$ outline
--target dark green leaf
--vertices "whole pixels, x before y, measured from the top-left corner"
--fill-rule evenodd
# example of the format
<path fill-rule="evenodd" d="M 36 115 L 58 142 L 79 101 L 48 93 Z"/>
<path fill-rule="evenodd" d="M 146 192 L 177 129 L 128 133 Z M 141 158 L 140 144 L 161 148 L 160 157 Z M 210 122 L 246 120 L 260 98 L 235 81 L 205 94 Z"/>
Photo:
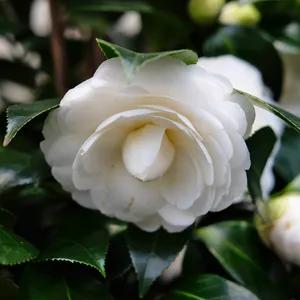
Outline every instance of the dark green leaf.
<path fill-rule="evenodd" d="M 231 54 L 241 58 L 249 62 L 258 68 L 262 73 L 265 84 L 272 89 L 275 99 L 280 97 L 283 78 L 283 68 L 281 60 L 271 40 L 262 32 L 256 28 L 241 26 L 223 26 L 213 35 L 207 40 L 204 46 L 204 55 L 209 56 L 216 56 L 226 54 Z"/>
<path fill-rule="evenodd" d="M 55 269 L 49 269 L 45 266 L 36 266 L 32 265 L 25 271 L 21 279 L 20 290 L 20 300 L 101 300 L 113 300 L 101 282 L 83 270 L 62 270 L 57 265 Z"/>
<path fill-rule="evenodd" d="M 17 285 L 11 280 L 6 278 L 0 278 L 0 299 L 7 300 L 18 300 L 19 298 L 19 289 Z"/>
<path fill-rule="evenodd" d="M 109 239 L 108 234 L 104 231 L 99 230 L 90 233 L 89 235 L 81 236 L 77 239 L 75 236 L 62 238 L 57 238 L 59 239 L 53 241 L 49 247 L 40 257 L 40 259 L 45 260 L 58 260 L 81 263 L 96 268 L 104 277 L 106 276 L 104 267 L 105 263 L 105 259 L 108 248 L 109 243 Z"/>
<path fill-rule="evenodd" d="M 187 64 L 196 64 L 198 60 L 198 57 L 196 53 L 190 50 L 178 50 L 162 52 L 145 54 L 146 53 L 138 53 L 110 43 L 100 39 L 97 39 L 97 42 L 104 54 L 108 59 L 116 57 L 120 57 L 122 61 L 124 72 L 129 83 L 138 71 L 140 69 L 147 64 L 154 61 L 164 57 L 171 56 L 180 60 Z"/>
<path fill-rule="evenodd" d="M 134 226 L 130 226 L 128 230 L 127 240 L 130 254 L 132 261 L 138 277 L 139 285 L 139 291 L 140 297 L 143 297 L 147 292 L 151 285 L 175 259 L 186 243 L 190 235 L 190 230 L 188 229 L 180 233 L 176 233 L 170 234 L 163 230 L 162 229 L 152 233 L 145 232 L 139 229 Z"/>
<path fill-rule="evenodd" d="M 202 275 L 197 277 L 188 278 L 185 282 L 180 284 L 172 291 L 167 299 L 172 300 L 237 300 L 260 300 L 248 290 L 243 287 L 225 279 L 216 275 Z"/>
<path fill-rule="evenodd" d="M 207 227 L 201 228 L 196 231 L 197 236 L 198 236 L 227 272 L 239 283 L 243 285 L 254 293 L 262 300 L 281 300 L 289 299 L 286 293 L 286 285 L 284 281 L 285 272 L 282 268 L 280 281 L 272 272 L 279 262 L 271 260 L 271 255 L 262 245 L 255 229 L 252 225 L 244 221 L 230 221 L 216 224 Z"/>
<path fill-rule="evenodd" d="M 8 123 L 7 128 L 7 132 L 4 141 L 4 146 L 7 146 L 16 135 L 20 129 L 33 119 L 38 116 L 55 108 L 59 106 L 60 99 L 52 99 L 50 100 L 36 101 L 36 102 L 25 104 L 19 104 L 10 106 L 7 111 L 7 119 Z"/>
<path fill-rule="evenodd" d="M 32 260 L 37 257 L 38 251 L 35 247 L 25 240 L 7 229 L 0 225 L 0 264 L 5 265 L 13 265 L 23 263 Z"/>
<path fill-rule="evenodd" d="M 281 147 L 277 155 L 275 162 L 275 170 L 281 177 L 287 183 L 291 182 L 300 172 L 300 162 L 299 158 L 300 148 L 300 135 L 296 131 L 291 128 L 286 128 L 283 135 L 281 139 Z"/>
<path fill-rule="evenodd" d="M 250 153 L 251 166 L 249 170 L 247 171 L 248 189 L 251 196 L 254 200 L 263 198 L 260 182 L 261 176 L 267 161 L 272 151 L 277 139 L 273 131 L 270 127 L 264 127 L 256 132 L 246 141 L 248 149 Z"/>
<path fill-rule="evenodd" d="M 0 192 L 1 192 L 11 187 L 33 183 L 33 179 L 28 169 L 30 165 L 30 155 L 18 152 L 11 149 L 7 149 L 0 147 Z"/>
<path fill-rule="evenodd" d="M 266 102 L 254 96 L 242 91 L 235 89 L 235 91 L 247 97 L 254 105 L 262 108 L 274 114 L 278 117 L 284 121 L 293 128 L 298 131 L 299 134 L 300 130 L 300 118 L 294 115 L 275 105 Z"/>
<path fill-rule="evenodd" d="M 4 226 L 5 227 L 11 229 L 14 224 L 15 220 L 15 216 L 11 213 L 8 211 L 0 207 L 0 224 Z"/>
<path fill-rule="evenodd" d="M 148 13 L 152 11 L 152 7 L 145 1 L 131 1 L 101 0 L 86 0 L 83 2 L 80 0 L 68 0 L 68 9 L 70 12 L 75 11 L 80 11 L 103 12 L 119 12 L 132 11 L 132 10 L 144 13 Z"/>

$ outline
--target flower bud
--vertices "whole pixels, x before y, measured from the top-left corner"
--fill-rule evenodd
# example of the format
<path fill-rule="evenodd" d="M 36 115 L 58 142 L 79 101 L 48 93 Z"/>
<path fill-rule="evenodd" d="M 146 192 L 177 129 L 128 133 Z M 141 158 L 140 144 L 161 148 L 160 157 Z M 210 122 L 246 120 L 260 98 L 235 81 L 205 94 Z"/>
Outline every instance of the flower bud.
<path fill-rule="evenodd" d="M 214 21 L 214 20 L 218 15 L 225 2 L 225 0 L 190 0 L 188 8 L 189 13 L 194 22 L 200 24 L 210 23 Z"/>
<path fill-rule="evenodd" d="M 261 208 L 262 216 L 255 214 L 255 221 L 258 232 L 265 245 L 277 253 L 282 259 L 300 266 L 300 194 L 296 193 L 289 193 L 276 198 L 272 199 L 267 202 L 262 204 Z"/>
<path fill-rule="evenodd" d="M 222 24 L 233 25 L 240 25 L 255 26 L 260 21 L 261 17 L 261 15 L 259 11 L 254 5 L 250 4 L 240 5 L 238 2 L 234 1 L 228 3 L 224 6 L 222 10 L 219 18 L 219 22 Z"/>

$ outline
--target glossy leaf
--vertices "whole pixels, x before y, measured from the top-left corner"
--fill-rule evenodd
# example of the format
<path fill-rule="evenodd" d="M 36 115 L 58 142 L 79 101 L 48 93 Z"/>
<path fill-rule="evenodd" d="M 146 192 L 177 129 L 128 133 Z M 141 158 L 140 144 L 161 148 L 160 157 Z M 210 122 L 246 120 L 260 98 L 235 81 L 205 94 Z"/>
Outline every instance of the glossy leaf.
<path fill-rule="evenodd" d="M 227 272 L 239 283 L 243 285 L 254 293 L 262 300 L 283 300 L 288 299 L 285 282 L 281 281 L 285 273 L 284 269 L 280 270 L 280 280 L 274 277 L 272 271 L 279 262 L 273 261 L 270 263 L 271 254 L 264 248 L 259 239 L 255 228 L 249 223 L 242 221 L 228 221 L 201 228 L 196 231 L 197 236 L 198 236 Z"/>
<path fill-rule="evenodd" d="M 63 269 L 56 266 L 54 270 L 46 267 L 48 266 L 38 266 L 32 265 L 25 271 L 21 279 L 20 290 L 20 300 L 35 300 L 39 299 L 48 300 L 105 300 L 113 300 L 102 283 L 84 270 L 75 270 L 68 268 Z"/>
<path fill-rule="evenodd" d="M 89 234 L 76 236 L 76 232 L 69 236 L 61 237 L 53 241 L 51 245 L 45 251 L 39 258 L 43 260 L 62 261 L 68 261 L 68 262 L 85 264 L 92 267 L 96 268 L 104 277 L 106 276 L 104 267 L 105 263 L 106 254 L 108 249 L 109 242 L 109 238 L 106 232 L 101 230 L 97 230 Z"/>
<path fill-rule="evenodd" d="M 13 265 L 23 263 L 35 259 L 38 255 L 38 250 L 31 244 L 22 238 L 18 236 L 1 225 L 0 226 L 0 264 L 5 265 Z"/>
<path fill-rule="evenodd" d="M 147 54 L 135 52 L 119 46 L 100 39 L 96 39 L 98 44 L 104 54 L 108 59 L 116 57 L 120 57 L 122 62 L 124 71 L 128 82 L 130 82 L 134 76 L 138 71 L 140 69 L 147 64 L 154 61 L 164 57 L 171 56 L 175 58 L 179 59 L 188 65 L 191 64 L 196 64 L 198 61 L 198 55 L 191 50 L 178 50 L 162 52 L 152 53 Z"/>
<path fill-rule="evenodd" d="M 255 295 L 248 290 L 243 287 L 225 279 L 216 275 L 202 275 L 189 278 L 184 282 L 177 285 L 175 289 L 171 291 L 170 295 L 166 298 L 169 300 L 218 300 L 216 299 L 225 300 L 259 300 Z"/>
<path fill-rule="evenodd" d="M 247 171 L 248 189 L 251 196 L 254 200 L 263 198 L 260 182 L 263 171 L 267 161 L 272 151 L 277 139 L 275 134 L 270 127 L 264 127 L 256 132 L 246 141 L 248 149 L 250 153 L 251 166 L 249 170 Z"/>
<path fill-rule="evenodd" d="M 7 146 L 16 135 L 20 129 L 33 119 L 40 115 L 53 109 L 59 106 L 60 100 L 56 99 L 50 99 L 52 100 L 37 101 L 32 103 L 20 104 L 13 105 L 8 108 L 7 113 L 7 119 L 8 123 L 7 128 L 7 132 L 4 141 L 4 146 Z"/>
<path fill-rule="evenodd" d="M 17 285 L 11 280 L 6 278 L 0 278 L 0 299 L 7 300 L 18 300 L 19 298 L 19 289 Z"/>
<path fill-rule="evenodd" d="M 300 148 L 300 135 L 296 131 L 291 128 L 286 128 L 283 135 L 281 139 L 281 146 L 276 158 L 274 166 L 276 171 L 285 182 L 288 183 L 292 181 L 300 172 L 300 162 L 299 158 Z"/>
<path fill-rule="evenodd" d="M 300 132 L 300 118 L 293 114 L 277 106 L 264 101 L 254 96 L 242 91 L 235 89 L 236 92 L 245 96 L 251 101 L 253 105 L 260 107 L 272 113 L 284 121 L 290 126 L 296 130 L 296 131 Z"/>
<path fill-rule="evenodd" d="M 232 54 L 251 63 L 259 69 L 263 76 L 264 82 L 267 87 L 271 88 L 275 99 L 280 99 L 283 76 L 283 69 L 282 62 L 278 53 L 273 44 L 273 41 L 268 37 L 266 33 L 260 31 L 259 29 L 245 26 L 234 26 L 224 26 L 218 29 L 216 33 L 208 38 L 204 45 L 204 56 L 217 56 L 227 54 Z"/>
<path fill-rule="evenodd" d="M 175 259 L 186 243 L 190 235 L 190 230 L 188 229 L 180 233 L 176 233 L 170 234 L 163 230 L 162 229 L 152 233 L 148 233 L 139 229 L 134 226 L 130 226 L 128 230 L 127 241 L 131 258 L 138 277 L 139 285 L 139 291 L 140 297 L 144 297 L 151 285 Z"/>

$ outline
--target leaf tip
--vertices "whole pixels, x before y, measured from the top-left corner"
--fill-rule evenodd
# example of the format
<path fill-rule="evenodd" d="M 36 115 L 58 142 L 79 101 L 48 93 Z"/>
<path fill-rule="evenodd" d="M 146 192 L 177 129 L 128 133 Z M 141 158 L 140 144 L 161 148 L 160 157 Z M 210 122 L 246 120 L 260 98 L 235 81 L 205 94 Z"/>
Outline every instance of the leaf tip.
<path fill-rule="evenodd" d="M 3 143 L 3 147 L 7 147 L 9 145 L 10 141 L 11 140 L 5 139 L 4 139 Z"/>

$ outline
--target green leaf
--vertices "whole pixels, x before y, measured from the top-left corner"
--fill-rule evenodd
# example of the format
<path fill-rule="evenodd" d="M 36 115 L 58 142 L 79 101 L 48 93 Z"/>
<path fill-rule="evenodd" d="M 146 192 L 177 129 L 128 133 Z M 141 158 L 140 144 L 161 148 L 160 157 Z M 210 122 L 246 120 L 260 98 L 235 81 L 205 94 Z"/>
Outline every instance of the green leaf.
<path fill-rule="evenodd" d="M 151 285 L 176 258 L 186 243 L 190 235 L 190 228 L 180 233 L 176 233 L 170 234 L 161 229 L 155 232 L 151 233 L 143 231 L 134 226 L 130 226 L 128 230 L 127 241 L 131 258 L 138 277 L 139 285 L 139 291 L 140 297 L 144 297 Z"/>
<path fill-rule="evenodd" d="M 162 52 L 152 53 L 147 54 L 145 53 L 138 53 L 100 39 L 96 39 L 99 46 L 104 54 L 108 59 L 116 57 L 120 57 L 122 62 L 124 71 L 128 82 L 130 82 L 136 73 L 144 66 L 149 63 L 164 57 L 171 56 L 175 58 L 179 59 L 188 65 L 191 64 L 196 64 L 198 61 L 198 55 L 191 50 L 178 50 Z"/>
<path fill-rule="evenodd" d="M 267 35 L 267 34 L 256 28 L 241 26 L 229 26 L 224 26 L 218 29 L 218 31 L 207 40 L 204 45 L 204 56 L 217 56 L 227 54 L 232 54 L 251 63 L 259 69 L 263 76 L 264 82 L 268 87 L 272 89 L 275 99 L 279 99 L 281 93 L 283 78 L 283 68 L 281 59 L 273 44 L 273 42 Z"/>
<path fill-rule="evenodd" d="M 243 285 L 254 293 L 262 300 L 283 300 L 288 299 L 285 281 L 285 272 L 279 261 L 272 257 L 272 253 L 266 250 L 261 243 L 256 231 L 252 225 L 244 221 L 228 221 L 201 228 L 196 231 L 196 234 L 228 273 L 239 283 Z M 279 279 L 273 273 L 276 268 L 280 268 Z"/>
<path fill-rule="evenodd" d="M 285 182 L 288 183 L 292 181 L 300 172 L 300 162 L 299 158 L 300 148 L 300 135 L 296 131 L 291 128 L 286 127 L 283 135 L 281 139 L 281 146 L 276 158 L 274 166 L 276 171 Z"/>
<path fill-rule="evenodd" d="M 11 280 L 6 278 L 0 278 L 0 299 L 7 300 L 18 300 L 19 298 L 19 289 L 17 285 Z"/>
<path fill-rule="evenodd" d="M 8 120 L 7 131 L 3 145 L 7 146 L 16 135 L 20 129 L 33 119 L 40 115 L 53 109 L 58 107 L 60 100 L 58 99 L 50 99 L 52 100 L 35 101 L 37 102 L 22 104 L 18 104 L 10 106 L 7 111 L 7 122 Z"/>
<path fill-rule="evenodd" d="M 131 1 L 99 0 L 86 0 L 83 2 L 80 0 L 69 0 L 67 4 L 68 4 L 68 10 L 72 12 L 73 11 L 90 11 L 94 13 L 97 12 L 123 12 L 130 11 L 134 10 L 143 13 L 148 13 L 152 11 L 152 7 L 145 1 Z"/>
<path fill-rule="evenodd" d="M 246 141 L 248 149 L 250 153 L 251 166 L 249 170 L 247 171 L 248 189 L 252 199 L 257 200 L 257 199 L 261 200 L 263 197 L 260 182 L 261 176 L 267 161 L 273 149 L 277 139 L 275 134 L 270 127 L 264 127 L 256 132 Z"/>
<path fill-rule="evenodd" d="M 169 297 L 166 299 L 173 300 L 218 300 L 216 299 L 225 300 L 260 300 L 248 290 L 243 287 L 225 279 L 216 275 L 209 275 L 202 275 L 190 278 L 189 278 L 184 282 L 176 286 L 176 289 L 172 290 Z"/>
<path fill-rule="evenodd" d="M 300 118 L 294 115 L 275 105 L 266 102 L 254 96 L 242 91 L 235 89 L 236 92 L 243 95 L 247 97 L 250 102 L 254 105 L 262 108 L 274 114 L 285 122 L 297 131 L 300 132 Z"/>
<path fill-rule="evenodd" d="M 102 230 L 98 230 L 85 235 L 81 235 L 76 232 L 69 236 L 61 237 L 53 241 L 50 245 L 40 257 L 41 260 L 64 261 L 75 263 L 79 263 L 84 264 L 97 269 L 104 277 L 106 276 L 104 267 L 105 263 L 106 254 L 108 249 L 109 241 L 108 233 Z"/>
<path fill-rule="evenodd" d="M 5 265 L 12 265 L 19 264 L 35 259 L 38 255 L 38 250 L 31 244 L 22 238 L 0 225 L 0 264 Z"/>
<path fill-rule="evenodd" d="M 8 211 L 3 208 L 0 207 L 0 224 L 9 229 L 13 227 L 15 221 L 15 217 L 12 213 Z"/>
<path fill-rule="evenodd" d="M 0 193 L 6 190 L 11 187 L 29 184 L 33 183 L 33 179 L 28 169 L 30 165 L 30 155 L 18 152 L 11 149 L 7 149 L 0 147 Z"/>
<path fill-rule="evenodd" d="M 56 265 L 54 269 L 48 266 L 31 265 L 25 271 L 21 279 L 20 290 L 20 300 L 100 300 L 113 300 L 101 282 L 82 269 L 77 269 L 75 270 L 69 266 L 63 269 Z"/>

